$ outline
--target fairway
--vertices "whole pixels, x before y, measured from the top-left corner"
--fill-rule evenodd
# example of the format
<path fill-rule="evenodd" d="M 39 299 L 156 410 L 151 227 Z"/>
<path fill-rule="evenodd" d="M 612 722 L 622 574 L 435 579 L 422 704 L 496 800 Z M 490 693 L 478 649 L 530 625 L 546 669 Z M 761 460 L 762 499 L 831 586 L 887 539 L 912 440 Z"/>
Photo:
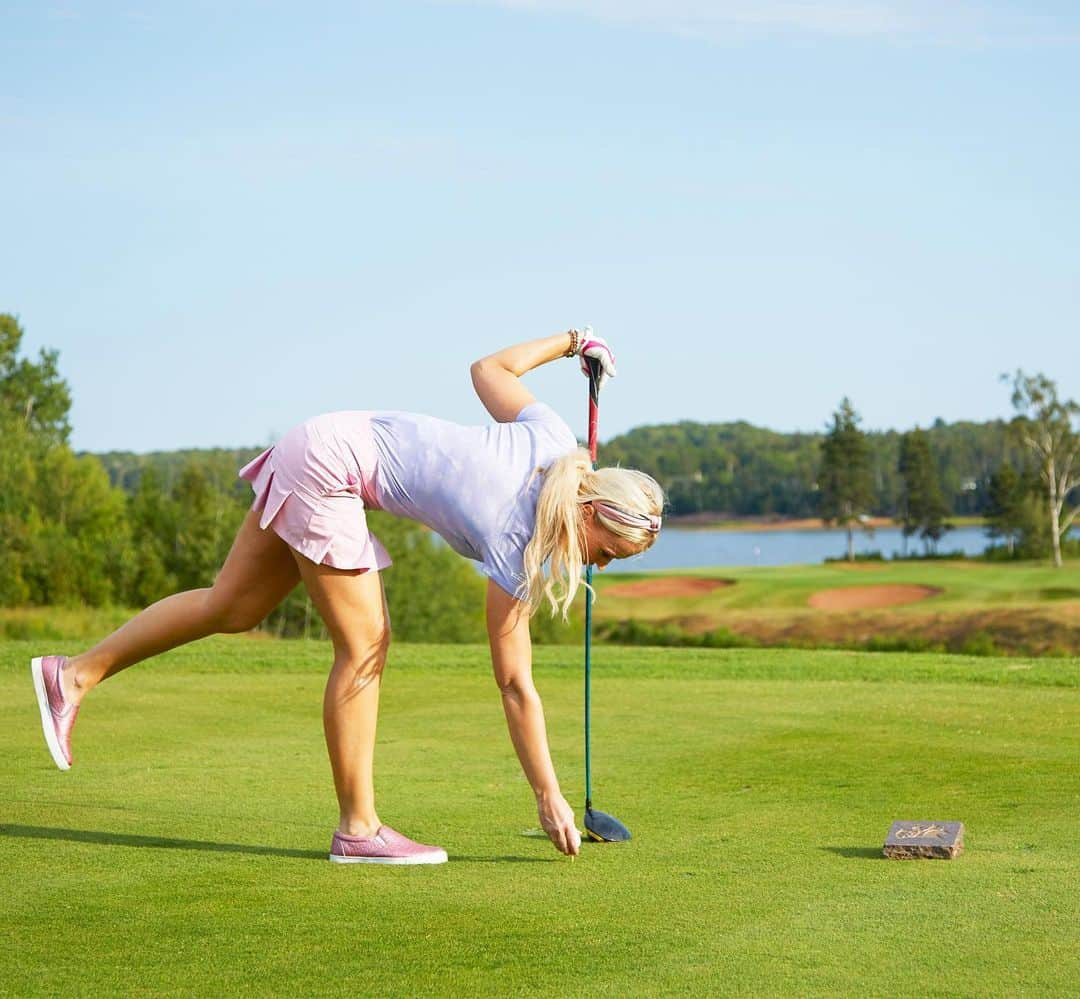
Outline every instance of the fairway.
<path fill-rule="evenodd" d="M 514 759 L 485 648 L 402 645 L 392 650 L 384 684 L 376 773 L 381 819 L 424 841 L 446 846 L 451 863 L 433 868 L 338 867 L 324 859 L 337 815 L 319 721 L 328 644 L 236 637 L 201 642 L 114 678 L 87 700 L 74 733 L 75 769 L 55 771 L 41 738 L 27 661 L 47 650 L 27 642 L 0 642 L 0 926 L 0 994 L 582 995 L 620 994 L 763 995 L 1075 995 L 1080 775 L 1080 659 L 1033 660 L 786 650 L 597 649 L 594 682 L 594 790 L 597 806 L 625 820 L 635 836 L 629 845 L 586 845 L 574 864 L 529 832 L 537 826 L 532 797 Z M 556 767 L 579 820 L 583 791 L 580 650 L 537 648 L 535 676 L 545 703 Z M 879 850 L 892 820 L 963 820 L 967 852 L 951 863 L 883 861 Z"/>

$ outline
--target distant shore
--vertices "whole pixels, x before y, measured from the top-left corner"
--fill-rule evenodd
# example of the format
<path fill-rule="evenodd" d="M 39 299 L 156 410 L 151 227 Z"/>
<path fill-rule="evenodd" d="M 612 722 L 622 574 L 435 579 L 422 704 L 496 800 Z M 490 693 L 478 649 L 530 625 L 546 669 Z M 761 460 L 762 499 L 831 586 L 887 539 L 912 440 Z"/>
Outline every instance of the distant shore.
<path fill-rule="evenodd" d="M 707 530 L 745 532 L 798 531 L 820 531 L 837 529 L 835 525 L 827 525 L 819 518 L 783 518 L 770 515 L 737 517 L 725 514 L 705 512 L 685 515 L 670 515 L 665 518 L 665 525 L 674 528 L 692 530 Z M 951 517 L 946 522 L 955 527 L 983 526 L 983 518 L 976 516 Z M 899 527 L 894 519 L 886 517 L 870 517 L 863 525 L 874 529 Z"/>

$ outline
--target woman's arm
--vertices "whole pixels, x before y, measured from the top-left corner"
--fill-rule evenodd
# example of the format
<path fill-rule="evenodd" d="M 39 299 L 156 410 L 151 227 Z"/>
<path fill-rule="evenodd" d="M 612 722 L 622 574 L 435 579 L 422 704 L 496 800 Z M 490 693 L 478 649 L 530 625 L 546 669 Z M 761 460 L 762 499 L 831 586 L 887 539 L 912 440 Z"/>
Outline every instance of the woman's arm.
<path fill-rule="evenodd" d="M 535 398 L 520 380 L 522 375 L 535 368 L 566 355 L 572 344 L 572 335 L 569 331 L 553 336 L 526 342 L 506 348 L 473 363 L 471 367 L 472 381 L 478 397 L 495 420 L 502 423 L 514 421 L 525 407 L 535 402 Z"/>
<path fill-rule="evenodd" d="M 536 796 L 539 819 L 556 848 L 565 854 L 575 855 L 579 852 L 580 836 L 575 824 L 573 811 L 561 793 L 549 752 L 542 704 L 532 681 L 531 668 L 531 647 L 527 607 L 504 591 L 492 581 L 488 581 L 487 622 L 494 674 L 501 692 L 503 705 L 512 741 L 523 770 Z"/>

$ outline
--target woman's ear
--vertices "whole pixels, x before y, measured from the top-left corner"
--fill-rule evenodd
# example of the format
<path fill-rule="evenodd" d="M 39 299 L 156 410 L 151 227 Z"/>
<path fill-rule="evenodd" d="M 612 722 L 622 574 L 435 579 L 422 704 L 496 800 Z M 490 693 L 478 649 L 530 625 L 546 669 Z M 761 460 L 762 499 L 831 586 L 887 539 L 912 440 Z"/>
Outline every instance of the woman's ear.
<path fill-rule="evenodd" d="M 583 523 L 587 525 L 591 524 L 595 518 L 596 512 L 591 502 L 586 502 L 580 505 L 583 507 L 581 512 Z"/>

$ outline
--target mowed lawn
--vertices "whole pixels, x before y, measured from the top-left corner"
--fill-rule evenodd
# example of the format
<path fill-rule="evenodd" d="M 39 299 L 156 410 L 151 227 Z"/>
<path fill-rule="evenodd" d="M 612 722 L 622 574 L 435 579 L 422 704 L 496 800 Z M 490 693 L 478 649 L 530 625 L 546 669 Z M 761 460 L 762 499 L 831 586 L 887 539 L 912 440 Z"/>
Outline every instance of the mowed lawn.
<path fill-rule="evenodd" d="M 196 994 L 387 995 L 1076 995 L 1080 814 L 1080 661 L 791 650 L 598 649 L 594 690 L 595 804 L 627 822 L 635 838 L 625 845 L 587 845 L 573 864 L 537 837 L 532 798 L 513 757 L 484 648 L 399 645 L 386 671 L 377 763 L 381 817 L 418 838 L 446 846 L 452 862 L 432 869 L 334 866 L 324 859 L 336 813 L 320 728 L 321 688 L 329 652 L 323 643 L 237 638 L 202 642 L 112 679 L 85 703 L 76 732 L 74 770 L 55 771 L 42 741 L 26 660 L 47 650 L 22 642 L 0 643 L 0 993 L 12 995 Z M 577 809 L 583 796 L 580 649 L 538 648 L 535 665 L 563 787 Z M 961 820 L 967 824 L 967 851 L 956 861 L 887 861 L 880 847 L 893 819 Z"/>

